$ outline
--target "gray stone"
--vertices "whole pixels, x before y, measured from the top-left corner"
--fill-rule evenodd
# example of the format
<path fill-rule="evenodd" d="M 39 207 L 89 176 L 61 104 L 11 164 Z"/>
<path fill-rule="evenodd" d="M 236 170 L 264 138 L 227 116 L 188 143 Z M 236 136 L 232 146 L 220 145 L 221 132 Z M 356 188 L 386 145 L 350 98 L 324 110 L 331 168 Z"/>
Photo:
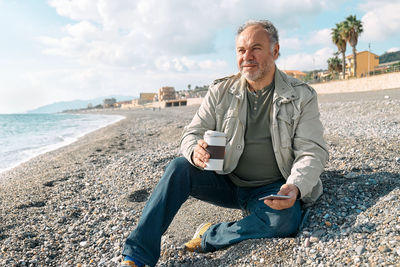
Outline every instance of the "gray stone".
<path fill-rule="evenodd" d="M 363 245 L 359 245 L 361 246 L 357 246 L 355 249 L 356 254 L 357 252 L 357 255 L 362 255 L 365 251 L 365 247 Z"/>
<path fill-rule="evenodd" d="M 304 264 L 304 258 L 303 260 L 302 256 L 298 255 L 296 259 L 296 263 L 299 267 L 300 266 Z"/>
<path fill-rule="evenodd" d="M 306 247 L 306 248 L 311 246 L 310 238 L 307 237 L 304 242 L 304 247 Z"/>
<path fill-rule="evenodd" d="M 348 173 L 344 176 L 345 178 L 352 179 L 358 177 L 358 174 L 354 172 L 350 172 Z"/>
<path fill-rule="evenodd" d="M 312 233 L 312 237 L 320 237 L 324 235 L 325 233 L 325 231 L 321 229 L 320 229 L 318 230 L 317 230 Z"/>

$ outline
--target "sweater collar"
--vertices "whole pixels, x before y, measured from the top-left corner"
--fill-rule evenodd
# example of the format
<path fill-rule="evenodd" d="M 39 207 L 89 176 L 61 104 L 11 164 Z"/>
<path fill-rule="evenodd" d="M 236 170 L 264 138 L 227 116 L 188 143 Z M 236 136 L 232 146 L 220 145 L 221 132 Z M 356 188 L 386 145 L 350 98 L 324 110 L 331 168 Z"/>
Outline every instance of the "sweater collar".
<path fill-rule="evenodd" d="M 281 71 L 276 67 L 275 70 L 275 74 L 274 78 L 275 86 L 273 102 L 277 101 L 279 98 L 284 103 L 289 102 L 298 98 L 298 94 L 294 89 L 287 75 Z M 247 89 L 247 82 L 244 76 L 237 74 L 238 79 L 229 90 L 229 92 L 239 98 L 243 99 L 245 93 Z"/>

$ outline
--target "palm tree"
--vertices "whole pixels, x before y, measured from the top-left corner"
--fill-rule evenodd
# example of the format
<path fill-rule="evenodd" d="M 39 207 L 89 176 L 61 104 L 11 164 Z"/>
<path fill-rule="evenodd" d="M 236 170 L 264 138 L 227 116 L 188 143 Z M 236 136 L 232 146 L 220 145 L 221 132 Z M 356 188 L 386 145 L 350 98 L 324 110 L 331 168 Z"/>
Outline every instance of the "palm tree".
<path fill-rule="evenodd" d="M 339 23 L 337 23 L 335 28 L 332 28 L 331 34 L 332 40 L 333 43 L 337 46 L 338 50 L 338 52 L 342 54 L 342 63 L 343 61 L 342 67 L 343 79 L 345 79 L 345 56 L 346 48 L 347 44 L 346 39 L 344 35 L 345 33 L 343 30 L 343 22 Z"/>
<path fill-rule="evenodd" d="M 336 76 L 337 78 L 337 74 L 342 70 L 342 61 L 336 54 L 335 56 L 328 59 L 327 61 L 328 65 L 328 69 L 332 76 Z"/>
<path fill-rule="evenodd" d="M 357 19 L 355 15 L 354 16 L 350 15 L 346 19 L 343 23 L 343 31 L 345 32 L 344 36 L 346 37 L 346 41 L 352 46 L 354 63 L 354 76 L 357 77 L 357 73 L 356 72 L 357 68 L 356 53 L 356 46 L 358 42 L 358 37 L 363 31 L 362 21 L 358 20 Z"/>

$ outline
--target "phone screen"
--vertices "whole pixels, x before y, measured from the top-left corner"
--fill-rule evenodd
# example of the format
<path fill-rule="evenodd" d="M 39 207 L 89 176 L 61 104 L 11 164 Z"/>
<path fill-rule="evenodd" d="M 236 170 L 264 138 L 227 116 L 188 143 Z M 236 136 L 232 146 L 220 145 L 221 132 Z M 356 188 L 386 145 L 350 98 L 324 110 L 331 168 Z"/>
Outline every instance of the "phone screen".
<path fill-rule="evenodd" d="M 259 198 L 259 200 L 269 199 L 272 200 L 278 200 L 289 199 L 292 197 L 285 195 L 277 195 L 273 194 L 271 195 L 270 195 Z"/>

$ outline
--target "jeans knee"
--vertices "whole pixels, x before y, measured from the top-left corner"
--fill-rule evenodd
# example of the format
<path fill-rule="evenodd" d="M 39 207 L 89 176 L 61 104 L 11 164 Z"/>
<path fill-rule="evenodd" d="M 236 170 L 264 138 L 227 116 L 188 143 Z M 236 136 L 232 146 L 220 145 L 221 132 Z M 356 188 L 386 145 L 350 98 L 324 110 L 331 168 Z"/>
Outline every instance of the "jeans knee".
<path fill-rule="evenodd" d="M 298 227 L 301 219 L 297 212 L 296 208 L 289 208 L 289 209 L 278 211 L 280 212 L 266 212 L 262 210 L 257 210 L 255 214 L 261 222 L 265 225 L 266 233 L 268 233 L 269 237 L 285 237 L 290 236 L 297 232 Z"/>
<path fill-rule="evenodd" d="M 287 237 L 292 235 L 296 233 L 298 228 L 299 223 L 297 221 L 295 218 L 290 218 L 292 219 L 282 220 L 280 224 L 276 225 L 273 226 L 272 229 L 274 233 L 275 236 L 280 237 Z"/>
<path fill-rule="evenodd" d="M 185 158 L 183 157 L 179 157 L 172 160 L 167 167 L 167 170 L 170 169 L 174 171 L 179 170 L 185 169 L 190 166 L 191 166 L 190 162 Z"/>
<path fill-rule="evenodd" d="M 189 171 L 191 167 L 193 167 L 187 160 L 186 158 L 182 157 L 178 157 L 171 161 L 169 165 L 167 167 L 164 173 L 163 178 L 168 180 L 171 181 L 179 180 L 180 181 L 183 179 L 188 179 L 190 175 L 189 176 Z"/>

